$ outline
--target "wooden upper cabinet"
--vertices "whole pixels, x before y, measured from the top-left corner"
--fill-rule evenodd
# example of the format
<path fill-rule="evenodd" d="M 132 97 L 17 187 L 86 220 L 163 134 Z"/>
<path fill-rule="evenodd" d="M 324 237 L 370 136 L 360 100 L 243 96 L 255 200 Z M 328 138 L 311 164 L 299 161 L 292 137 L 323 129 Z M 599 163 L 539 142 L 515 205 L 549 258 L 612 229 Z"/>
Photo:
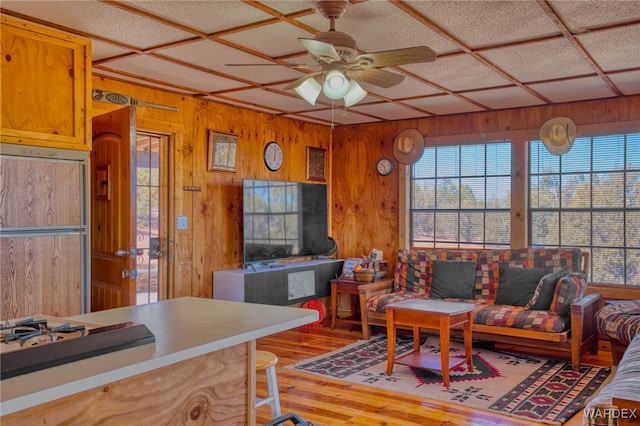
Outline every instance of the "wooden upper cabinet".
<path fill-rule="evenodd" d="M 7 17 L 1 15 L 1 99 L 2 103 L 0 121 L 2 142 L 70 149 L 91 150 L 91 134 L 89 109 L 91 105 L 91 49 L 89 40 Z"/>

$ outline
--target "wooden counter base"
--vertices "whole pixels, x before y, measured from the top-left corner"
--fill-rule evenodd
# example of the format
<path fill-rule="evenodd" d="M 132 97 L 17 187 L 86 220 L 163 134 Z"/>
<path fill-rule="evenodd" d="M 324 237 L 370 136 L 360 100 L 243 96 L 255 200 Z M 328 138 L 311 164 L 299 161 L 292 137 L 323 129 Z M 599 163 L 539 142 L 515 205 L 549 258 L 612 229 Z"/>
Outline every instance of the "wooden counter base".
<path fill-rule="evenodd" d="M 175 425 L 198 424 L 245 424 L 246 419 L 255 419 L 254 399 L 255 387 L 246 384 L 255 382 L 255 369 L 247 369 L 247 365 L 253 365 L 254 361 L 247 358 L 253 356 L 255 341 L 251 341 L 197 357 L 135 376 L 1 417 L 0 422 L 3 426 L 34 424 L 46 425 L 65 424 L 146 424 L 153 425 L 168 424 Z"/>

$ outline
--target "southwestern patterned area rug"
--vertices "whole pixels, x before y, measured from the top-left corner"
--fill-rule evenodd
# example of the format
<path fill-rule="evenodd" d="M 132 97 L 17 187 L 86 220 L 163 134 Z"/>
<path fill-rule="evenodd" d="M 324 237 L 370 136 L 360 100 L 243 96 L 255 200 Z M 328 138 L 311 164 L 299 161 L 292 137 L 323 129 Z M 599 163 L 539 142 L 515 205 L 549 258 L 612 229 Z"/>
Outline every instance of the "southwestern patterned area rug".
<path fill-rule="evenodd" d="M 473 347 L 474 372 L 469 373 L 465 364 L 451 372 L 449 390 L 442 385 L 442 376 L 437 372 L 395 364 L 392 376 L 386 376 L 387 343 L 386 336 L 377 336 L 368 341 L 360 341 L 339 350 L 286 367 L 291 369 L 378 388 L 421 396 L 427 398 L 470 407 L 554 425 L 562 424 L 583 408 L 587 400 L 600 387 L 610 374 L 610 368 L 582 365 L 579 372 L 573 372 L 569 362 Z M 424 341 L 421 350 L 439 355 L 439 341 L 437 336 L 429 336 Z M 413 344 L 411 339 L 399 338 L 396 348 L 396 356 L 409 352 Z M 451 341 L 450 356 L 464 358 L 463 344 Z"/>

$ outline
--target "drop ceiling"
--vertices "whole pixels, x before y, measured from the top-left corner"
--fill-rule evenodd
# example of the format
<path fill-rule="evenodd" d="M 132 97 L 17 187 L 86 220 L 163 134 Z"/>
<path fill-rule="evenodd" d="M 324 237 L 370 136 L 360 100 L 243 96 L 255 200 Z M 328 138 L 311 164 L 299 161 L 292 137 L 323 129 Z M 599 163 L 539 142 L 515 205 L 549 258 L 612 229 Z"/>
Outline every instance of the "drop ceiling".
<path fill-rule="evenodd" d="M 329 30 L 330 23 L 311 1 L 193 1 L 189 0 L 137 1 L 34 1 L 1 1 L 1 13 L 86 37 L 92 41 L 93 74 L 305 121 L 343 125 L 543 105 L 640 94 L 640 1 L 559 1 L 531 0 L 503 1 L 414 1 L 352 0 L 344 15 L 335 21 L 335 29 L 346 33 L 356 40 L 361 53 L 425 45 L 436 51 L 437 59 L 433 62 L 384 68 L 406 76 L 401 84 L 386 89 L 362 83 L 369 94 L 363 101 L 347 109 L 321 95 L 314 107 L 286 88 L 287 84 L 301 77 L 304 71 L 289 68 L 285 64 L 315 64 L 298 40 Z M 231 66 L 227 64 L 255 64 L 251 66 Z"/>

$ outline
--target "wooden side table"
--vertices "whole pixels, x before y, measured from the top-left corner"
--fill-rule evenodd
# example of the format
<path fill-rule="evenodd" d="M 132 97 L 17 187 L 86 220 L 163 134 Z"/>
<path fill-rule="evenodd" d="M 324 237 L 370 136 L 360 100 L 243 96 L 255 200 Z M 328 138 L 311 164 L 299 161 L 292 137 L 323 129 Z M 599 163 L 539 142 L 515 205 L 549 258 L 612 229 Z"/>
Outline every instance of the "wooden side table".
<path fill-rule="evenodd" d="M 386 314 L 388 349 L 388 360 L 386 374 L 391 375 L 395 363 L 442 372 L 444 386 L 449 388 L 449 370 L 467 361 L 468 372 L 473 372 L 472 345 L 472 312 L 477 306 L 472 304 L 429 299 L 421 299 L 393 303 L 386 306 Z M 413 330 L 414 351 L 395 359 L 396 325 L 404 326 L 411 326 Z M 420 352 L 420 328 L 438 329 L 440 336 L 440 356 Z M 450 334 L 450 328 L 463 327 L 465 359 L 449 358 Z"/>
<path fill-rule="evenodd" d="M 331 329 L 334 329 L 336 322 L 340 321 L 345 323 L 358 324 L 362 325 L 361 315 L 360 314 L 363 302 L 360 298 L 359 293 L 359 287 L 363 285 L 370 285 L 371 283 L 355 281 L 352 277 L 342 277 L 330 280 L 331 286 Z M 351 314 L 349 317 L 339 318 L 337 315 L 338 299 L 338 294 L 349 294 L 351 298 Z M 393 278 L 383 278 L 372 283 L 384 283 L 390 286 L 393 282 Z"/>

